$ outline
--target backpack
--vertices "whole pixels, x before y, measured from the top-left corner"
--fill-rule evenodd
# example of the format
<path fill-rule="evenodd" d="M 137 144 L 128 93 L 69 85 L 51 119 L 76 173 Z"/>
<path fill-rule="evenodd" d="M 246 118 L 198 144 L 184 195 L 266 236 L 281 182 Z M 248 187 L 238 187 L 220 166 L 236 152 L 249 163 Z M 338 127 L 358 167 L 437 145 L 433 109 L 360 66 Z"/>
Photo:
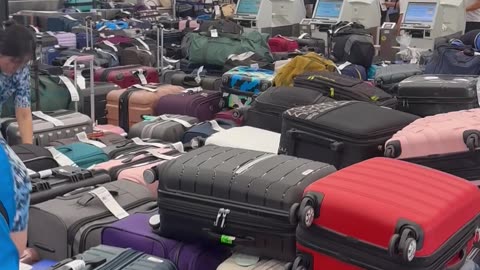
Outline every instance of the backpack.
<path fill-rule="evenodd" d="M 294 78 L 299 75 L 309 71 L 326 71 L 336 72 L 337 68 L 333 62 L 313 52 L 311 52 L 304 55 L 298 56 L 294 58 L 280 69 L 274 79 L 275 85 L 278 86 L 292 86 Z"/>
<path fill-rule="evenodd" d="M 369 68 L 372 64 L 375 52 L 373 37 L 366 31 L 363 25 L 357 23 L 345 22 L 340 22 L 332 28 L 332 51 L 331 58 L 336 62 L 349 62 L 353 64 L 364 66 L 365 68 Z"/>

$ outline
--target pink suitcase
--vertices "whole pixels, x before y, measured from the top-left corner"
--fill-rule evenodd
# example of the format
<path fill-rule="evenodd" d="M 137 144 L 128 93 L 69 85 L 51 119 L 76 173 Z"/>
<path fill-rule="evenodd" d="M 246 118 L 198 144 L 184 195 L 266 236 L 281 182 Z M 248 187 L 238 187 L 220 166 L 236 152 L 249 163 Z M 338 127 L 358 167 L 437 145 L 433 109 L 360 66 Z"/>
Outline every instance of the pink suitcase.
<path fill-rule="evenodd" d="M 183 31 L 188 28 L 193 30 L 199 28 L 199 26 L 200 26 L 196 20 L 188 19 L 184 20 L 180 20 L 179 23 L 179 30 L 182 31 Z"/>
<path fill-rule="evenodd" d="M 389 140 L 385 143 L 385 156 L 394 158 L 405 159 L 438 155 L 452 154 L 473 151 L 480 146 L 480 109 L 465 110 L 447 113 L 430 116 L 416 120 L 398 132 Z"/>
<path fill-rule="evenodd" d="M 153 197 L 156 198 L 158 197 L 158 181 L 152 182 L 154 183 L 149 184 L 145 182 L 143 175 L 145 171 L 154 167 L 166 161 L 167 160 L 161 160 L 157 161 L 148 163 L 144 163 L 132 166 L 130 168 L 121 170 L 118 175 L 118 179 L 126 180 L 134 182 L 142 185 L 147 187 L 151 192 Z"/>
<path fill-rule="evenodd" d="M 67 47 L 71 49 L 76 49 L 77 46 L 76 35 L 72 33 L 64 32 L 46 32 L 49 34 L 55 37 L 58 41 L 58 45 L 63 47 Z"/>
<path fill-rule="evenodd" d="M 121 128 L 117 126 L 113 125 L 105 124 L 107 125 L 96 125 L 94 128 L 95 131 L 98 131 L 106 133 L 113 133 L 126 137 L 128 134 Z"/>

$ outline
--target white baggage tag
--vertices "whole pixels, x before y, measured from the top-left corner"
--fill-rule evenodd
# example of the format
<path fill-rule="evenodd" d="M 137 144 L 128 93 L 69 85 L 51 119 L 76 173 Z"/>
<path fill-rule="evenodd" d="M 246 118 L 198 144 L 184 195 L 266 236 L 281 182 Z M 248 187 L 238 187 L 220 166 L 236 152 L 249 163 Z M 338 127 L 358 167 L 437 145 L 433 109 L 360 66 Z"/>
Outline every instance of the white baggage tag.
<path fill-rule="evenodd" d="M 189 128 L 193 126 L 188 122 L 181 119 L 175 118 L 171 118 L 166 115 L 160 115 L 159 118 L 160 119 L 167 121 L 173 121 L 178 123 L 182 125 L 187 128 Z"/>
<path fill-rule="evenodd" d="M 200 84 L 202 79 L 201 78 L 201 73 L 203 72 L 204 66 L 201 66 L 197 71 L 195 79 L 195 82 L 198 84 Z"/>
<path fill-rule="evenodd" d="M 231 55 L 227 58 L 233 61 L 237 60 L 239 61 L 243 61 L 249 58 L 254 55 L 254 52 L 251 51 L 237 55 L 235 55 L 233 54 Z"/>
<path fill-rule="evenodd" d="M 76 84 L 81 90 L 85 90 L 86 88 L 86 81 L 84 77 L 82 76 L 82 72 L 81 70 L 77 70 L 76 73 Z"/>
<path fill-rule="evenodd" d="M 306 33 L 304 33 L 300 35 L 299 38 L 300 39 L 302 39 L 309 34 Z"/>
<path fill-rule="evenodd" d="M 86 132 L 82 132 L 77 134 L 76 135 L 77 139 L 81 142 L 93 145 L 100 148 L 105 148 L 106 146 L 106 145 L 100 142 L 93 140 L 88 139 Z"/>
<path fill-rule="evenodd" d="M 211 37 L 217 38 L 218 36 L 218 31 L 216 29 L 212 29 L 210 30 L 211 34 Z"/>
<path fill-rule="evenodd" d="M 43 170 L 38 172 L 39 176 L 41 179 L 49 177 L 53 175 L 53 171 L 50 169 L 46 169 L 48 170 Z"/>
<path fill-rule="evenodd" d="M 172 146 L 172 147 L 178 151 L 178 152 L 183 153 L 185 152 L 184 147 L 182 142 L 177 142 L 170 145 Z"/>
<path fill-rule="evenodd" d="M 36 33 L 40 33 L 39 29 L 35 26 L 34 25 L 30 25 L 30 26 L 35 32 Z"/>
<path fill-rule="evenodd" d="M 138 42 L 148 50 L 150 50 L 149 46 L 140 38 L 136 37 L 138 38 L 135 38 Z"/>
<path fill-rule="evenodd" d="M 105 25 L 101 27 L 97 30 L 99 31 L 102 31 L 106 29 L 108 27 Z"/>
<path fill-rule="evenodd" d="M 217 121 L 213 120 L 212 120 L 210 121 L 209 121 L 212 127 L 212 129 L 218 132 L 220 132 L 224 130 L 226 130 L 220 126 Z"/>
<path fill-rule="evenodd" d="M 129 216 L 129 214 L 122 208 L 105 187 L 101 186 L 101 187 L 95 189 L 89 192 L 90 194 L 94 195 L 101 200 L 101 201 L 114 216 L 119 220 Z"/>
<path fill-rule="evenodd" d="M 100 33 L 99 36 L 102 38 L 107 38 L 107 37 L 104 33 Z"/>
<path fill-rule="evenodd" d="M 256 71 L 260 68 L 259 67 L 258 63 L 254 63 L 250 65 L 250 69 L 251 68 Z"/>
<path fill-rule="evenodd" d="M 143 75 L 143 70 L 138 70 L 138 75 L 137 73 L 139 80 L 140 78 L 141 84 L 143 84 L 144 85 L 148 83 L 146 78 L 144 74 Z"/>
<path fill-rule="evenodd" d="M 201 87 L 195 87 L 191 88 L 188 88 L 182 91 L 184 93 L 194 92 L 195 93 L 202 92 L 203 90 L 203 88 Z"/>
<path fill-rule="evenodd" d="M 220 7 L 219 5 L 215 5 L 214 7 L 215 17 L 217 20 L 220 16 L 221 18 L 221 12 Z"/>
<path fill-rule="evenodd" d="M 72 160 L 62 153 L 53 147 L 46 147 L 47 150 L 50 151 L 55 161 L 61 166 L 69 166 L 78 167 Z"/>
<path fill-rule="evenodd" d="M 137 137 L 135 138 L 132 139 L 132 140 L 135 144 L 140 145 L 149 145 L 154 146 L 160 148 L 168 148 L 168 145 L 163 144 L 159 143 L 153 143 L 145 142 L 139 138 Z"/>
<path fill-rule="evenodd" d="M 147 152 L 155 157 L 156 157 L 163 160 L 171 160 L 177 158 L 173 156 L 169 156 L 164 154 L 158 153 L 158 151 L 154 151 L 158 149 L 148 149 Z"/>
<path fill-rule="evenodd" d="M 109 4 L 109 5 L 112 9 L 115 8 L 115 5 L 113 1 L 111 1 L 107 3 Z"/>
<path fill-rule="evenodd" d="M 351 65 L 351 63 L 347 61 L 346 62 L 338 66 L 338 69 L 341 70 L 342 70 L 346 67 L 350 65 Z"/>
<path fill-rule="evenodd" d="M 36 172 L 28 168 L 27 167 L 27 172 L 29 176 L 31 176 L 35 174 L 36 174 Z"/>
<path fill-rule="evenodd" d="M 77 57 L 77 56 L 74 55 L 74 56 L 69 57 L 65 62 L 63 66 L 66 67 L 71 66 Z"/>
<path fill-rule="evenodd" d="M 60 79 L 65 85 L 70 93 L 71 99 L 72 102 L 76 102 L 80 101 L 79 95 L 77 90 L 75 86 L 70 79 L 62 75 L 58 76 Z M 85 85 L 85 82 L 84 83 Z"/>
<path fill-rule="evenodd" d="M 99 48 L 96 48 L 96 51 L 108 54 L 117 61 L 118 61 L 118 57 L 114 54 L 107 51 L 103 50 Z"/>
<path fill-rule="evenodd" d="M 157 89 L 153 88 L 150 88 L 142 85 L 136 84 L 134 85 L 133 86 L 133 87 L 151 92 L 157 92 Z"/>
<path fill-rule="evenodd" d="M 43 112 L 39 111 L 35 111 L 31 114 L 41 119 L 51 123 L 55 126 L 64 126 L 65 124 L 60 120 L 45 114 Z"/>
<path fill-rule="evenodd" d="M 103 41 L 104 44 L 110 47 L 115 51 L 113 52 L 118 52 L 118 50 L 113 43 L 107 40 Z"/>
<path fill-rule="evenodd" d="M 69 15 L 64 15 L 64 17 L 68 19 L 73 21 L 77 21 L 78 20 L 74 18 Z"/>

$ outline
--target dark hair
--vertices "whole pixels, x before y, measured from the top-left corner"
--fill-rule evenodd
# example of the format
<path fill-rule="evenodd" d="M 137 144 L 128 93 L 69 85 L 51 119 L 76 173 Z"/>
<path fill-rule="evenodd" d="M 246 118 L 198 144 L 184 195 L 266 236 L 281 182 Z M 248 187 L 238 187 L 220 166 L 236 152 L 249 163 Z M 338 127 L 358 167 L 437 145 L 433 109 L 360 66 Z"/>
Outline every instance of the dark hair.
<path fill-rule="evenodd" d="M 17 58 L 21 58 L 28 57 L 32 56 L 35 51 L 36 44 L 35 43 L 35 37 L 29 29 L 21 25 L 16 24 L 7 22 L 8 23 L 4 23 L 4 29 L 0 29 L 0 55 L 8 56 Z"/>

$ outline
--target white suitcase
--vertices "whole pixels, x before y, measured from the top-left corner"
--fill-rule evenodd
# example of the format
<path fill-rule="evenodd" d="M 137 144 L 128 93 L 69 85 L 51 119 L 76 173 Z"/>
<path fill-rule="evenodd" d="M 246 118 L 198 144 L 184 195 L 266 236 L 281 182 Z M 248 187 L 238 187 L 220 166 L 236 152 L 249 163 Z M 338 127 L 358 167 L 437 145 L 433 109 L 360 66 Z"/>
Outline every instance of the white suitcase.
<path fill-rule="evenodd" d="M 241 127 L 237 127 L 221 131 L 214 134 L 207 139 L 205 145 L 213 145 L 259 151 L 277 154 L 280 141 L 280 134 L 273 132 L 248 126 Z"/>

